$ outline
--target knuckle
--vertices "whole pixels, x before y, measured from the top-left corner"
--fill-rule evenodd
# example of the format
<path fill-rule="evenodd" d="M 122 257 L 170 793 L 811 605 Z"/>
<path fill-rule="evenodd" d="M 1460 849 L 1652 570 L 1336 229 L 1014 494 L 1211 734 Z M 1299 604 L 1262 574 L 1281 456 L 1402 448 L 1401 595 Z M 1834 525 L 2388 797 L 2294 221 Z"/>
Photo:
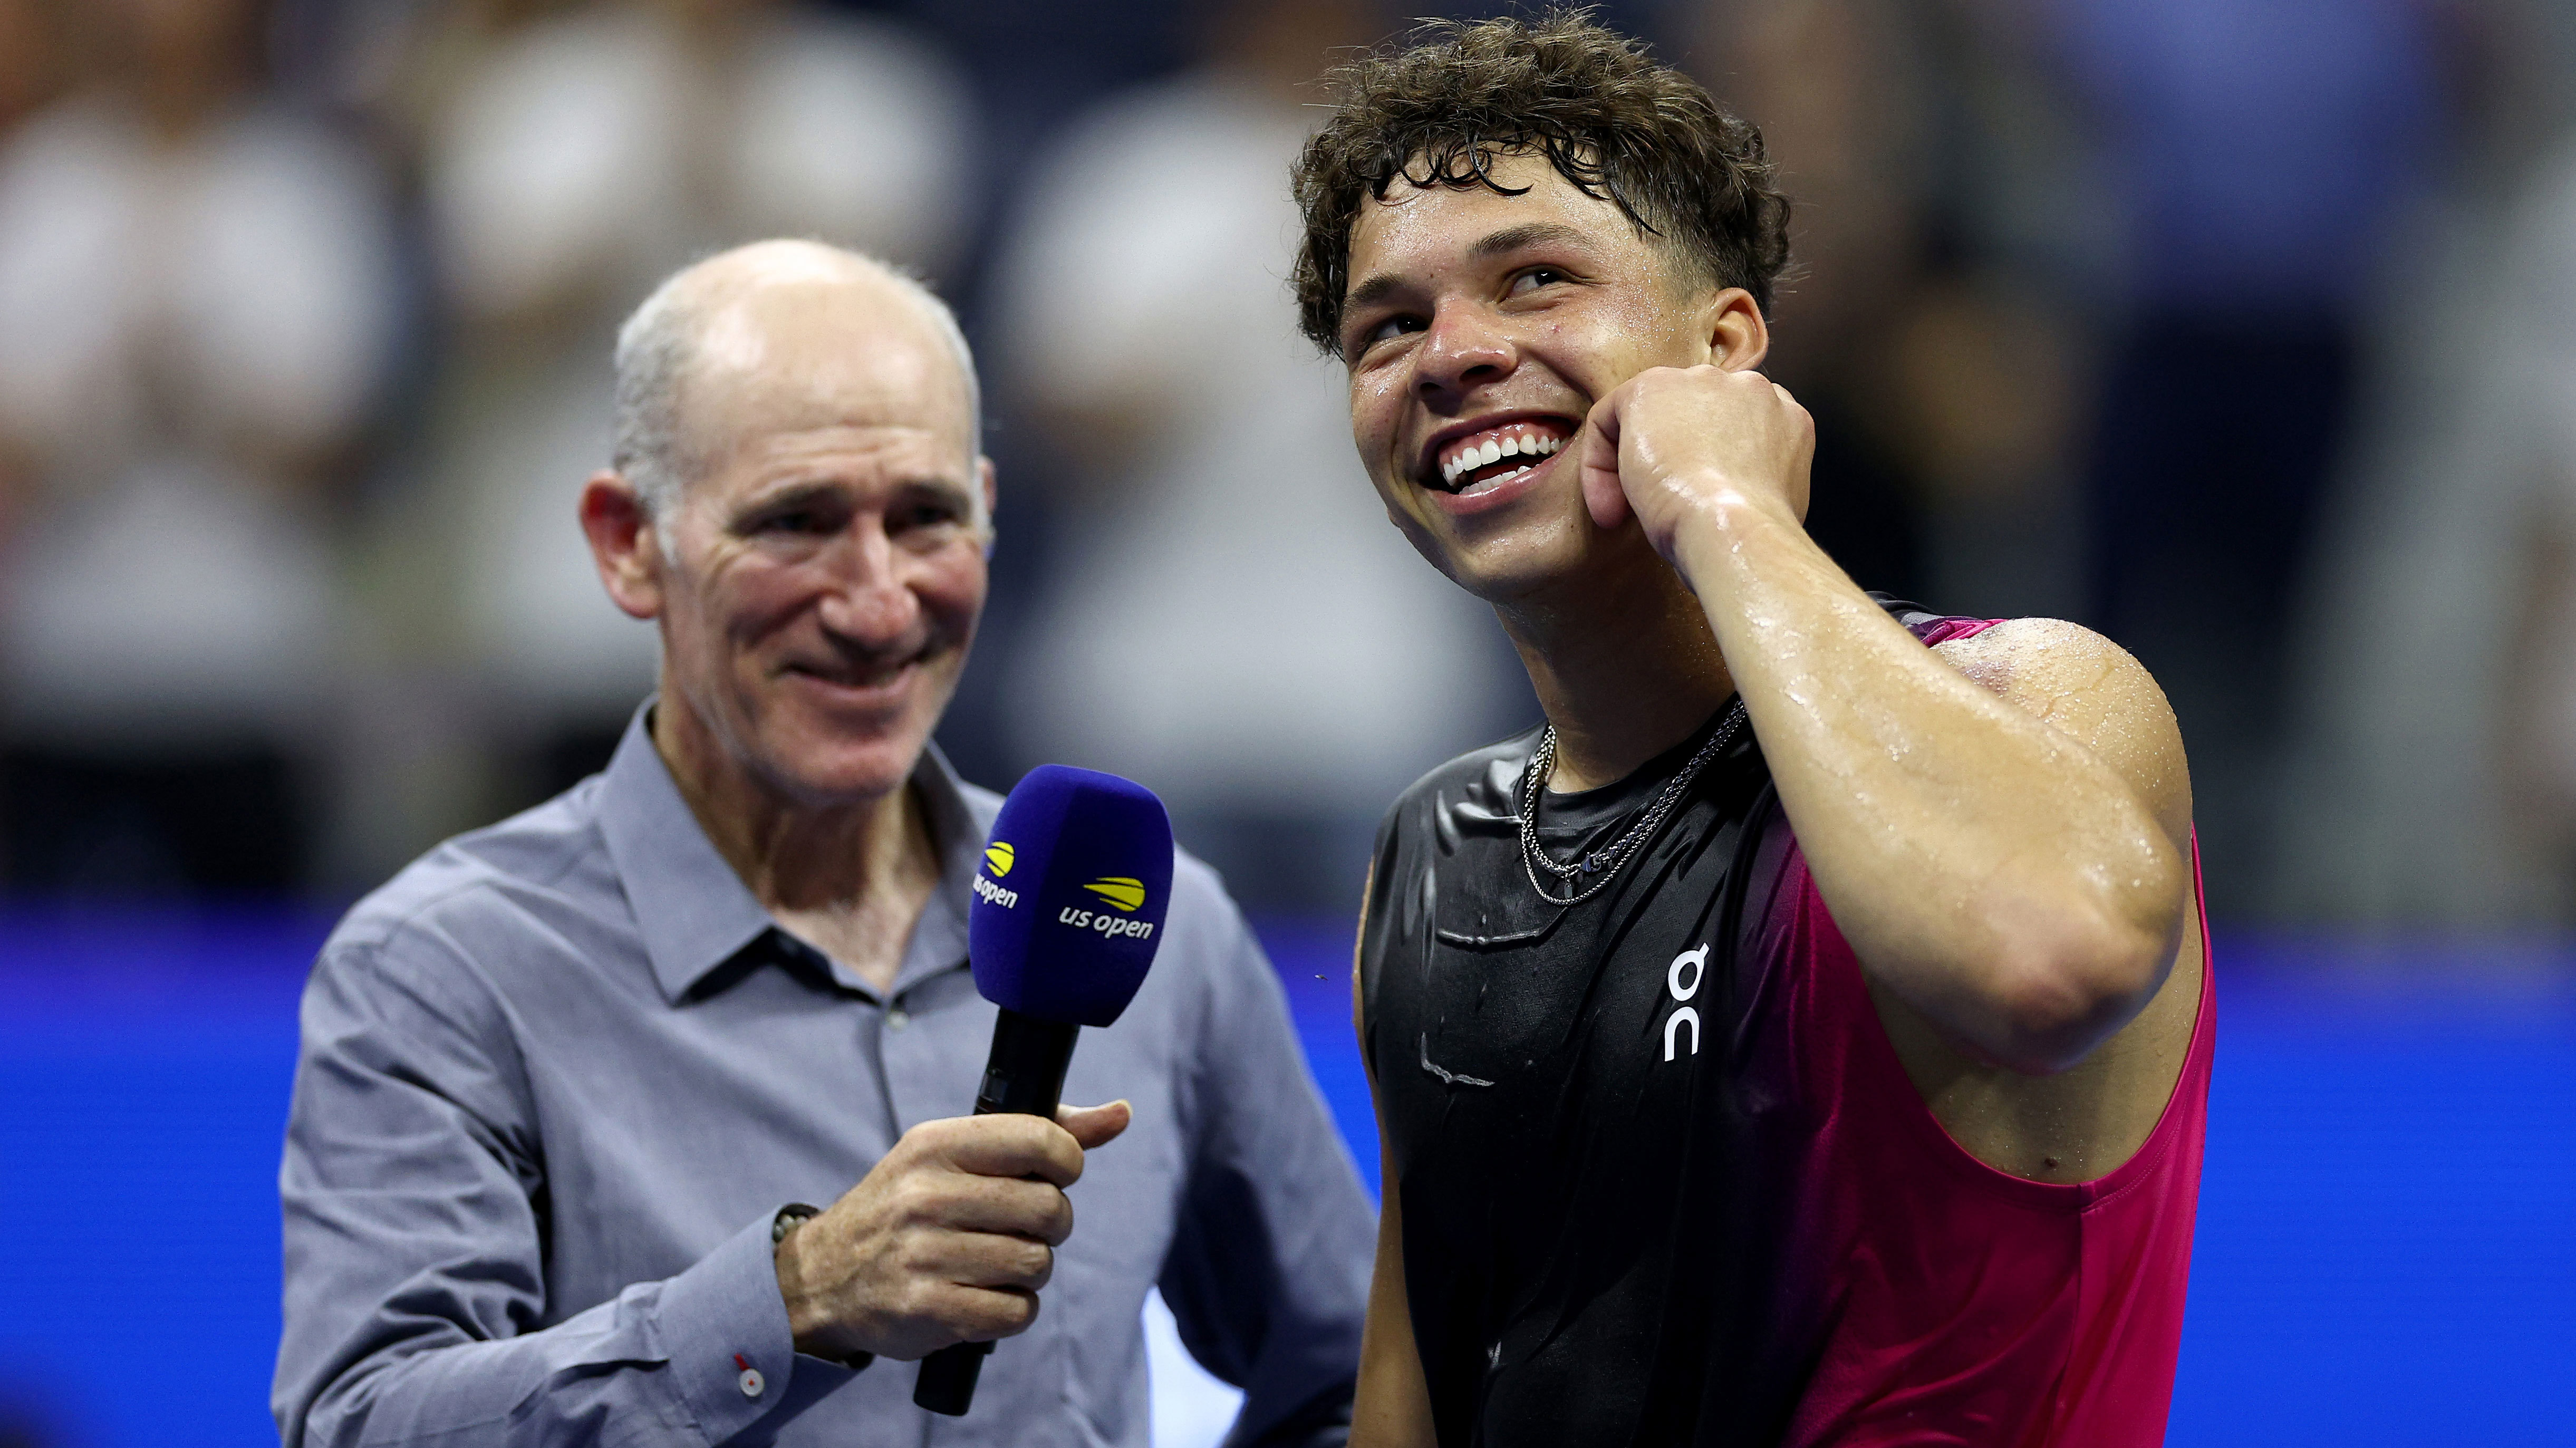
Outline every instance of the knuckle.
<path fill-rule="evenodd" d="M 1024 1332 L 1034 1324 L 1041 1309 L 1040 1299 L 1033 1293 L 1009 1293 L 1008 1305 L 1002 1315 L 1004 1333 L 1014 1335 Z"/>

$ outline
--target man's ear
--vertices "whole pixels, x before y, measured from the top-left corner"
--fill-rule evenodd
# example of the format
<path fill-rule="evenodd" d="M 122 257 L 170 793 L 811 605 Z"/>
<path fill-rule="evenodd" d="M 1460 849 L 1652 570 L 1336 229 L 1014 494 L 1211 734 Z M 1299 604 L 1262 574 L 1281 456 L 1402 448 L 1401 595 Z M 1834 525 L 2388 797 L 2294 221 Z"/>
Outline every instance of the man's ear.
<path fill-rule="evenodd" d="M 661 541 L 643 501 L 633 485 L 613 470 L 594 473 L 582 490 L 578 507 L 579 519 L 607 593 L 620 610 L 637 619 L 656 619 L 663 608 Z"/>
<path fill-rule="evenodd" d="M 1758 368 L 1768 356 L 1768 324 L 1750 293 L 1739 287 L 1727 287 L 1711 295 L 1705 304 L 1702 335 L 1707 339 L 1710 363 L 1732 372 Z"/>
<path fill-rule="evenodd" d="M 995 520 L 998 504 L 997 477 L 995 466 L 989 456 L 978 456 L 977 461 L 978 484 L 983 508 L 984 554 L 990 560 L 996 535 Z"/>

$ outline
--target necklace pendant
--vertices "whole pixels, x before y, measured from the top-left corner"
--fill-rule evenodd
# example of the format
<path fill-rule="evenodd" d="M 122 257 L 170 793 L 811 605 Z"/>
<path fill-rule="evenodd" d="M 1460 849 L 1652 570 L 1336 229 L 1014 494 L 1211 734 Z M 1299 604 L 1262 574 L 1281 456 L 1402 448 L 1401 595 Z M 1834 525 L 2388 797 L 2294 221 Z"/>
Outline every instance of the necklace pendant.
<path fill-rule="evenodd" d="M 1588 875 L 1595 872 L 1599 867 L 1599 858 L 1597 853 L 1585 855 L 1579 866 L 1581 872 Z"/>

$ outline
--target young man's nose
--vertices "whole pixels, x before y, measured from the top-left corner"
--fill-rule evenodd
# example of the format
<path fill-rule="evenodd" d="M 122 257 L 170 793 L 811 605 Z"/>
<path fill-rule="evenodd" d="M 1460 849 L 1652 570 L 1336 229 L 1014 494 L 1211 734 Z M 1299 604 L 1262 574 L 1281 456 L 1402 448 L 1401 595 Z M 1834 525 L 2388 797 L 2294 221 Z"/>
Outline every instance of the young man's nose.
<path fill-rule="evenodd" d="M 1421 348 L 1417 353 L 1415 388 L 1426 399 L 1455 396 L 1479 385 L 1502 379 L 1517 365 L 1517 348 L 1486 309 L 1467 303 L 1446 303 L 1435 312 Z"/>

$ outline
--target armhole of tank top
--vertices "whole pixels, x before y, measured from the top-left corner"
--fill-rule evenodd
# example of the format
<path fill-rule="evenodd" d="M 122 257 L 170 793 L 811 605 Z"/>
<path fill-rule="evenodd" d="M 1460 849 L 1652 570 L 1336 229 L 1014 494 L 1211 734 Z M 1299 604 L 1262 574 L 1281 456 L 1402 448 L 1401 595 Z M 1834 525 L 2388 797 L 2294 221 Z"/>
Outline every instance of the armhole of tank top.
<path fill-rule="evenodd" d="M 2039 1182 L 2006 1172 L 1980 1159 L 1950 1136 L 1905 1070 L 1859 975 L 1860 964 L 1845 941 L 1840 951 L 1853 976 L 1843 987 L 1852 1001 L 1854 1047 L 1867 1058 L 1864 1090 L 1884 1098 L 1902 1130 L 1926 1156 L 1944 1165 L 1966 1185 L 2024 1207 L 2052 1211 L 2087 1212 L 2115 1200 L 2152 1176 L 2168 1157 L 2189 1120 L 2202 1114 L 2188 1104 L 2204 1099 L 2214 1053 L 2214 991 L 2205 905 L 2199 901 L 2199 857 L 2195 830 L 2192 847 L 2195 908 L 2201 918 L 2202 985 L 2185 1059 L 2149 1133 L 2127 1160 L 2096 1178 L 2074 1183 Z M 1792 847 L 1793 869 L 1806 874 L 1804 857 Z M 1808 874 L 1802 889 L 1814 892 L 1812 874 Z"/>

